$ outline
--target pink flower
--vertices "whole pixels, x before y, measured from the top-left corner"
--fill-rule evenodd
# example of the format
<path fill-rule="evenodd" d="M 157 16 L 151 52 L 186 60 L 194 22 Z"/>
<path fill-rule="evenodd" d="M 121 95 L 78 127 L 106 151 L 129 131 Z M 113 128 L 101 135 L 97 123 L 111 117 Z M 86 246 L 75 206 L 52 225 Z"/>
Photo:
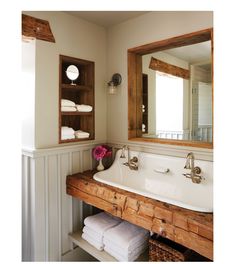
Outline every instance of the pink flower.
<path fill-rule="evenodd" d="M 101 146 L 97 146 L 93 149 L 92 153 L 94 158 L 97 160 L 103 159 L 105 157 L 111 156 L 112 154 L 112 148 L 106 145 L 99 145 Z"/>
<path fill-rule="evenodd" d="M 105 157 L 108 157 L 112 155 L 112 148 L 107 145 L 102 145 L 102 147 L 106 149 L 107 153 L 106 151 Z"/>
<path fill-rule="evenodd" d="M 105 155 L 107 151 L 107 149 L 101 146 L 98 146 L 94 148 L 93 151 L 93 157 L 97 160 L 98 160 L 102 159 Z"/>

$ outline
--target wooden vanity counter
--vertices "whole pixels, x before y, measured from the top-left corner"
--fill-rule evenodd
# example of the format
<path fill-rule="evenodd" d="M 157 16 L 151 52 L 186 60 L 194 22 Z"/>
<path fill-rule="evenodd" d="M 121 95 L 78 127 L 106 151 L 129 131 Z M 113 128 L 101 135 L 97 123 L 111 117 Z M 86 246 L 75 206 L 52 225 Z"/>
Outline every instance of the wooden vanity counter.
<path fill-rule="evenodd" d="M 127 221 L 159 234 L 169 239 L 185 246 L 197 252 L 203 256 L 213 260 L 213 213 L 203 213 L 197 212 L 172 205 L 114 187 L 98 182 L 93 179 L 94 171 L 87 171 L 85 172 L 67 176 L 66 183 L 66 190 L 68 194 L 98 208 L 110 213 Z"/>

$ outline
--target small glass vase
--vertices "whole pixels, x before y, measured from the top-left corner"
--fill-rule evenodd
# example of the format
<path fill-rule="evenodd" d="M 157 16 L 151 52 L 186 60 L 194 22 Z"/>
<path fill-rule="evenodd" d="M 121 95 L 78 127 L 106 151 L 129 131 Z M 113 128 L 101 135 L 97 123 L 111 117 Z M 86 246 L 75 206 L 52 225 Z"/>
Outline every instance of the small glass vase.
<path fill-rule="evenodd" d="M 101 160 L 100 158 L 99 163 L 97 167 L 97 170 L 100 171 L 104 170 L 104 165 L 103 167 L 102 158 Z"/>

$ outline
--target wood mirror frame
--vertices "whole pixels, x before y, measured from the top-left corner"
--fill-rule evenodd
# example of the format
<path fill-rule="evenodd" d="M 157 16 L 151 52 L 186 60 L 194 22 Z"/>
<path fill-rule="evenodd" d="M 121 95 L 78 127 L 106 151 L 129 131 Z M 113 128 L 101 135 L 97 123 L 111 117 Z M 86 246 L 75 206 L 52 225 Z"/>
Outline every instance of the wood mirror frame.
<path fill-rule="evenodd" d="M 209 28 L 195 32 L 155 42 L 132 48 L 128 49 L 128 140 L 139 141 L 166 144 L 188 146 L 207 148 L 213 149 L 213 29 Z M 199 43 L 210 40 L 211 40 L 211 47 L 212 69 L 211 71 L 212 75 L 212 142 L 193 141 L 187 140 L 168 139 L 158 138 L 146 138 L 142 137 L 142 69 L 142 55 L 144 55 L 159 51 L 190 45 Z"/>

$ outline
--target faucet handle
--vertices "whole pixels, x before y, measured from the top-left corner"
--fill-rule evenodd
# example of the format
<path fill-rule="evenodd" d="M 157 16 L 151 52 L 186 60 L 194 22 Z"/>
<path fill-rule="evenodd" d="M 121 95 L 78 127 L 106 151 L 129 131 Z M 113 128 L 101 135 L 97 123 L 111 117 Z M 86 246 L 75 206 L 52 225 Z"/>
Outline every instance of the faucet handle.
<path fill-rule="evenodd" d="M 195 167 L 194 168 L 194 173 L 196 174 L 200 174 L 201 172 L 201 168 L 197 166 Z"/>
<path fill-rule="evenodd" d="M 137 163 L 138 161 L 138 159 L 135 155 L 130 161 L 131 162 L 133 162 Z"/>
<path fill-rule="evenodd" d="M 129 146 L 125 145 L 121 148 L 122 152 L 120 156 L 120 158 L 126 158 L 125 154 L 125 150 L 129 148 L 127 147 Z"/>

